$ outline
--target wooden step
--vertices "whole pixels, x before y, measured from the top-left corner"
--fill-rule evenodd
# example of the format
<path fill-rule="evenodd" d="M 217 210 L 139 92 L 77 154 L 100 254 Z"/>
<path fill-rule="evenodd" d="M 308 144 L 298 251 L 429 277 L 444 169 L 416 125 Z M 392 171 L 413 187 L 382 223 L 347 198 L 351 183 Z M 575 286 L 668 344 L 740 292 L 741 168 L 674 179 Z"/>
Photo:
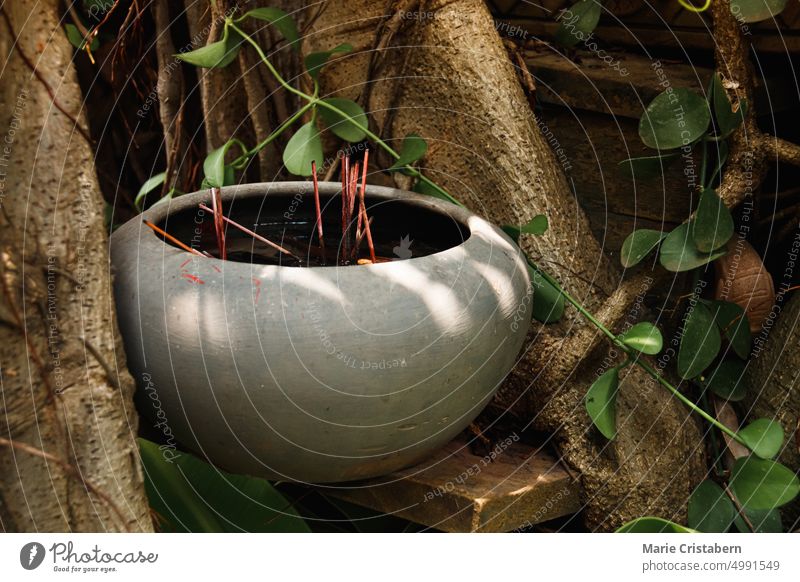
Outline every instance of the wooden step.
<path fill-rule="evenodd" d="M 324 494 L 447 532 L 506 532 L 526 527 L 579 511 L 581 507 L 579 487 L 558 460 L 549 454 L 509 438 L 498 443 L 486 456 L 473 455 L 467 442 L 456 438 L 433 457 L 418 465 L 381 478 L 360 482 L 344 488 L 325 488 Z"/>

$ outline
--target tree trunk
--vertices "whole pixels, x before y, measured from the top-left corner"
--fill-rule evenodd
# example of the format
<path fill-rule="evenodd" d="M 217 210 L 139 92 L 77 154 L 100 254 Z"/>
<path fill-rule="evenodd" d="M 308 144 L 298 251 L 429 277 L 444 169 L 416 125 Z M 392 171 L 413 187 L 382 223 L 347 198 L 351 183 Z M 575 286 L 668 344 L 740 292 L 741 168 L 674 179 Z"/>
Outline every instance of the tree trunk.
<path fill-rule="evenodd" d="M 138 421 L 132 402 L 133 382 L 126 370 L 119 343 L 111 291 L 103 210 L 82 111 L 82 99 L 71 60 L 74 53 L 61 27 L 57 0 L 18 0 L 2 5 L 0 52 L 4 64 L 0 86 L 0 131 L 4 132 L 0 164 L 0 224 L 0 281 L 2 293 L 0 304 L 0 529 L 7 531 L 148 531 L 152 530 L 135 439 Z"/>
<path fill-rule="evenodd" d="M 336 61 L 322 73 L 322 93 L 358 99 L 370 115 L 372 128 L 399 148 L 402 138 L 413 131 L 425 137 L 430 147 L 421 165 L 427 174 L 473 210 L 499 224 L 525 222 L 535 214 L 546 213 L 551 227 L 543 237 L 528 237 L 523 246 L 530 256 L 557 278 L 570 293 L 614 329 L 644 316 L 641 310 L 634 314 L 638 298 L 648 286 L 644 275 L 622 283 L 620 272 L 601 251 L 531 110 L 486 7 L 480 0 L 379 2 L 332 0 L 304 38 L 304 53 L 328 49 L 346 41 L 354 46 L 354 53 Z M 582 401 L 607 350 L 599 345 L 601 335 L 570 308 L 561 323 L 535 327 L 515 372 L 500 392 L 494 406 L 555 434 L 565 460 L 581 473 L 587 497 L 589 526 L 609 530 L 634 517 L 652 513 L 682 521 L 688 496 L 704 473 L 703 444 L 697 425 L 688 410 L 634 366 L 622 384 L 619 399 L 619 435 L 609 444 L 592 428 Z"/>

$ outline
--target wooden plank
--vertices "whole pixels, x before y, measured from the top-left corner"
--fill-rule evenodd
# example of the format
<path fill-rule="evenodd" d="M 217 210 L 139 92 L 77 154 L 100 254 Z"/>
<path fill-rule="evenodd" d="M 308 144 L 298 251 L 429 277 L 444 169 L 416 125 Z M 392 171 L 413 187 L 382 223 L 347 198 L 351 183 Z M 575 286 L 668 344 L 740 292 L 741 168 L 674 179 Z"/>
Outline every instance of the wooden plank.
<path fill-rule="evenodd" d="M 451 532 L 506 532 L 580 511 L 580 488 L 555 458 L 526 444 L 509 440 L 499 442 L 487 456 L 473 455 L 465 441 L 456 438 L 433 457 L 418 465 L 381 478 L 358 483 L 350 487 L 325 488 L 325 493 L 352 503 L 393 515 L 440 530 Z"/>

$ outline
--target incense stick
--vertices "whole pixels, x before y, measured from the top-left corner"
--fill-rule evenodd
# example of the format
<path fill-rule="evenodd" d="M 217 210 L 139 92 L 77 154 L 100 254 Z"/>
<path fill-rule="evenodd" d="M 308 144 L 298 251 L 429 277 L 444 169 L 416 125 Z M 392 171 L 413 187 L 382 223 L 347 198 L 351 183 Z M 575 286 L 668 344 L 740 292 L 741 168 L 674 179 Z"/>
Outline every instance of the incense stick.
<path fill-rule="evenodd" d="M 291 252 L 279 245 L 271 241 L 223 215 L 222 218 L 225 222 L 258 240 L 281 252 L 289 255 L 298 260 L 302 260 Z M 203 204 L 199 204 L 199 207 L 203 210 L 209 212 L 213 212 L 213 210 Z"/>
<path fill-rule="evenodd" d="M 142 222 L 149 227 L 157 233 L 161 235 L 168 240 L 172 242 L 178 246 L 182 249 L 193 254 L 203 257 L 205 256 L 200 252 L 193 248 L 188 246 L 176 238 L 149 221 L 145 220 Z"/>

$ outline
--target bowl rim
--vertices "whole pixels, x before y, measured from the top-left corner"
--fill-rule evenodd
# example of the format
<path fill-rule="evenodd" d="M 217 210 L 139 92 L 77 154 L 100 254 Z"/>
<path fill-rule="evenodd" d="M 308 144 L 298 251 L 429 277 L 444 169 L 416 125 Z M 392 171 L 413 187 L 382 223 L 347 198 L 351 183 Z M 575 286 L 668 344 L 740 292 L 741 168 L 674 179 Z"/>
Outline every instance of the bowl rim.
<path fill-rule="evenodd" d="M 442 199 L 387 186 L 367 185 L 366 195 L 388 201 L 401 199 L 405 202 L 443 215 L 456 221 L 467 235 L 457 244 L 430 254 L 394 262 L 365 265 L 328 266 L 316 265 L 309 267 L 286 265 L 271 265 L 276 268 L 325 269 L 355 267 L 386 267 L 393 264 L 435 258 L 464 246 L 473 240 L 479 224 L 489 228 L 513 245 L 513 241 L 500 228 L 466 208 Z M 154 205 L 125 223 L 111 235 L 112 241 L 119 241 L 132 235 L 136 237 L 140 245 L 159 244 L 182 254 L 190 254 L 185 251 L 164 241 L 150 229 L 141 227 L 144 220 L 158 224 L 174 214 L 197 207 L 199 203 L 211 205 L 211 189 L 203 189 Z M 282 182 L 260 182 L 220 187 L 223 202 L 244 198 L 274 195 L 285 197 L 300 195 L 304 196 L 313 194 L 313 183 L 309 181 L 286 181 Z M 341 184 L 337 182 L 319 182 L 320 195 L 331 196 L 341 191 Z M 232 261 L 236 264 L 251 265 L 245 262 Z M 210 260 L 221 261 L 215 257 L 209 257 Z"/>

